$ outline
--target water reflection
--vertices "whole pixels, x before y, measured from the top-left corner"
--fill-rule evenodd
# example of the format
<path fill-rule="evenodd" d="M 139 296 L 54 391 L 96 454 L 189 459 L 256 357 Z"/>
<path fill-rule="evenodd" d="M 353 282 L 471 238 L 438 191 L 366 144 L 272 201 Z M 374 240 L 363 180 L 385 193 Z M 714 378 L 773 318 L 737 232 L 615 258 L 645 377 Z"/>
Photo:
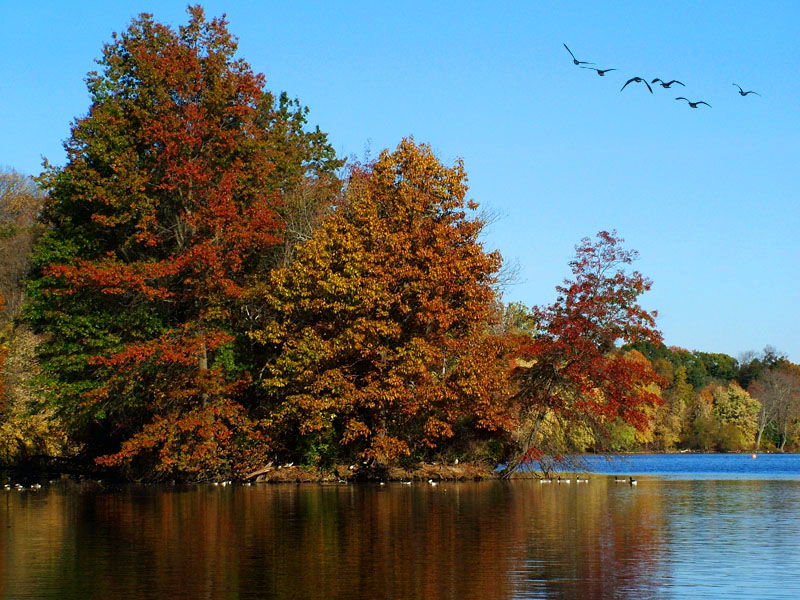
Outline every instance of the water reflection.
<path fill-rule="evenodd" d="M 307 598 L 313 599 L 466 598 L 694 598 L 700 596 L 795 598 L 800 587 L 797 541 L 800 530 L 800 483 L 787 481 L 678 481 L 644 479 L 636 489 L 599 476 L 587 485 L 542 485 L 531 481 L 428 485 L 288 486 L 93 489 L 84 491 L 55 485 L 37 492 L 7 492 L 0 499 L 0 598 Z"/>

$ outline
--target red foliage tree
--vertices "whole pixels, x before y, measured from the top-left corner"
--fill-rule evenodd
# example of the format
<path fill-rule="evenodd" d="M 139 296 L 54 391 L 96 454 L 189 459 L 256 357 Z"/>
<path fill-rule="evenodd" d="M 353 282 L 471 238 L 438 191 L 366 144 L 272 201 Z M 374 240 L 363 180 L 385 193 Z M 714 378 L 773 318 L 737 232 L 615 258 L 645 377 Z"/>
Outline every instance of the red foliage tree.
<path fill-rule="evenodd" d="M 42 179 L 50 194 L 43 214 L 51 229 L 37 248 L 34 299 L 30 312 L 35 325 L 50 336 L 42 354 L 56 404 L 78 437 L 106 456 L 101 463 L 114 466 L 139 459 L 165 474 L 190 473 L 199 478 L 230 474 L 262 459 L 267 446 L 251 414 L 253 402 L 248 400 L 246 299 L 252 286 L 266 278 L 283 241 L 285 217 L 281 200 L 290 190 L 328 175 L 335 160 L 322 133 L 303 131 L 305 111 L 283 95 L 277 100 L 264 89 L 264 76 L 253 73 L 245 62 L 235 58 L 236 44 L 223 19 L 205 20 L 202 9 L 191 6 L 189 23 L 176 31 L 143 15 L 104 49 L 100 71 L 87 77 L 92 100 L 88 116 L 77 121 L 67 144 L 68 164 L 63 168 L 49 167 Z"/>
<path fill-rule="evenodd" d="M 528 366 L 517 370 L 518 399 L 525 426 L 520 456 L 511 469 L 523 462 L 541 457 L 543 453 L 561 452 L 565 449 L 549 445 L 549 441 L 540 437 L 540 427 L 546 419 L 556 419 L 565 427 L 583 427 L 602 433 L 605 424 L 618 417 L 641 430 L 647 425 L 645 408 L 661 402 L 651 385 L 662 382 L 648 361 L 635 352 L 633 356 L 618 349 L 618 344 L 642 341 L 660 342 L 661 336 L 655 325 L 656 313 L 645 310 L 637 302 L 638 297 L 651 288 L 651 281 L 638 272 L 626 273 L 624 267 L 635 260 L 638 252 L 624 249 L 619 245 L 624 241 L 613 232 L 599 232 L 597 242 L 585 237 L 576 248 L 576 257 L 569 263 L 574 277 L 556 288 L 559 294 L 555 304 L 533 309 L 538 331 L 521 345 L 520 355 Z"/>

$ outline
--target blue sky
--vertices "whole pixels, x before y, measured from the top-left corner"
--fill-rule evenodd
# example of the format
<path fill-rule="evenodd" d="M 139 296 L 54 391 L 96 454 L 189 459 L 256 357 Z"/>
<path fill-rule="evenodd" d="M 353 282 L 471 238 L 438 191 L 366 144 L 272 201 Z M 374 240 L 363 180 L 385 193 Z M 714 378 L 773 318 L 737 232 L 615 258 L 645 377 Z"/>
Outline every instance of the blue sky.
<path fill-rule="evenodd" d="M 800 2 L 411 2 L 210 2 L 203 3 L 208 17 L 227 13 L 230 31 L 239 37 L 240 56 L 266 75 L 269 89 L 288 92 L 310 108 L 310 123 L 320 125 L 341 155 L 362 157 L 368 147 L 373 156 L 409 135 L 430 144 L 444 162 L 464 158 L 473 198 L 498 215 L 485 240 L 520 270 L 517 282 L 506 289 L 504 299 L 533 305 L 551 303 L 578 240 L 614 228 L 641 256 L 635 267 L 655 281 L 642 304 L 657 311 L 666 344 L 734 355 L 772 345 L 800 363 L 800 284 L 798 280 L 800 213 L 800 81 L 797 74 Z M 43 156 L 60 165 L 71 120 L 86 113 L 89 100 L 83 80 L 113 32 L 123 30 L 139 12 L 152 12 L 157 20 L 176 26 L 187 21 L 183 1 L 4 2 L 0 36 L 0 165 L 38 174 Z M 681 80 L 687 87 L 648 90 L 633 83 L 620 93 L 623 82 L 633 76 Z M 601 77 L 573 65 L 563 42 L 581 59 L 618 70 Z M 674 96 L 707 101 L 713 108 L 692 109 Z M 732 82 L 762 93 L 741 98 Z"/>

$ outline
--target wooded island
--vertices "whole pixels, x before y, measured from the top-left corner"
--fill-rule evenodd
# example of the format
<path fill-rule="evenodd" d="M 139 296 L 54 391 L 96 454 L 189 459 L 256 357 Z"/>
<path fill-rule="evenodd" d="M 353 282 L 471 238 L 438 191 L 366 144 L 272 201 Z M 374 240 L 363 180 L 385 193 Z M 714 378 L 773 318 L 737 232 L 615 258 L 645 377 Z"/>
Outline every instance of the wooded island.
<path fill-rule="evenodd" d="M 323 132 L 306 124 L 307 109 L 287 95 L 267 91 L 264 77 L 236 56 L 236 43 L 223 19 L 206 20 L 201 7 L 191 7 L 187 24 L 176 31 L 143 14 L 103 48 L 98 70 L 87 77 L 91 101 L 87 115 L 74 121 L 64 167 L 47 164 L 35 181 L 8 168 L 0 174 L 0 457 L 5 467 L 26 468 L 58 461 L 109 468 L 126 479 L 199 481 L 247 477 L 272 463 L 323 467 L 355 463 L 385 468 L 437 461 L 517 466 L 533 459 L 589 452 L 692 449 L 733 451 L 757 448 L 790 449 L 800 443 L 800 368 L 772 349 L 739 357 L 664 347 L 654 314 L 637 303 L 652 283 L 630 266 L 637 256 L 614 231 L 581 240 L 553 304 L 529 307 L 502 302 L 502 257 L 485 249 L 480 237 L 487 222 L 468 195 L 463 164 L 444 165 L 427 146 L 409 137 L 365 164 L 338 158 Z"/>

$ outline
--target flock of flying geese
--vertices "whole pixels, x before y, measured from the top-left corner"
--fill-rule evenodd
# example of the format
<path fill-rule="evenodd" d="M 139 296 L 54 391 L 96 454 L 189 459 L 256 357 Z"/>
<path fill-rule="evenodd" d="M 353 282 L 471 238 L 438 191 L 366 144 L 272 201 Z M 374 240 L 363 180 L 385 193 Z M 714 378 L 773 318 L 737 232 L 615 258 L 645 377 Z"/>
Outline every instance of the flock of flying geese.
<path fill-rule="evenodd" d="M 652 94 L 653 92 L 651 84 L 659 84 L 666 89 L 670 89 L 673 84 L 677 84 L 685 87 L 685 84 L 677 80 L 673 79 L 669 81 L 665 81 L 658 77 L 653 79 L 649 82 L 642 77 L 636 76 L 627 80 L 620 90 L 623 91 L 628 84 L 635 83 L 643 83 Z M 573 64 L 581 68 L 593 70 L 600 76 L 604 76 L 607 72 L 618 70 L 614 68 L 601 69 L 591 66 L 583 66 L 586 65 L 593 65 L 596 63 L 578 60 L 565 43 L 564 48 L 569 52 L 573 60 Z M 674 99 L 677 100 L 685 100 L 691 108 L 698 108 L 699 105 L 704 105 L 711 108 L 711 105 L 702 100 L 694 102 L 685 97 L 681 96 Z M 738 93 L 743 97 L 749 94 L 761 95 L 757 92 L 752 90 L 745 91 L 742 87 L 735 83 L 731 84 L 738 88 Z"/>

